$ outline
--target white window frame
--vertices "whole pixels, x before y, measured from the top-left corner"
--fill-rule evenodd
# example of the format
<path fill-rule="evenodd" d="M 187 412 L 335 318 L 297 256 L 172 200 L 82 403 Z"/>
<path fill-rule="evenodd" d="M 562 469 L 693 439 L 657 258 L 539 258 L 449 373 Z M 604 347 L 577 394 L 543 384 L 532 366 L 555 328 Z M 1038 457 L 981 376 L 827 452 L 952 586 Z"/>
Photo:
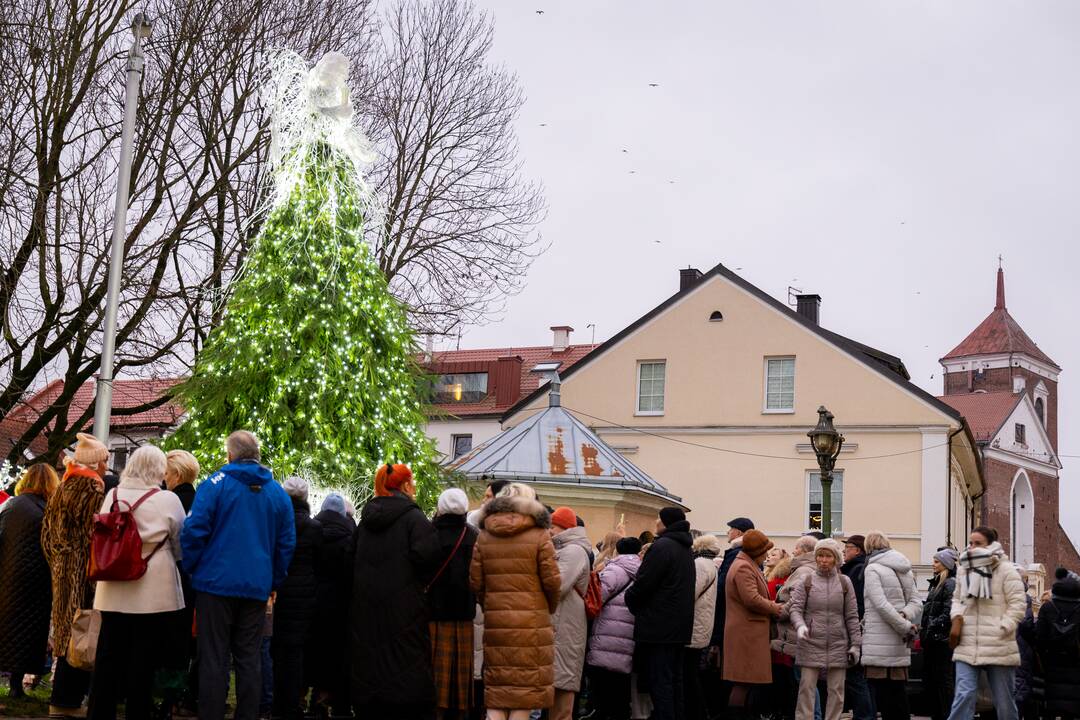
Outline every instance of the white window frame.
<path fill-rule="evenodd" d="M 815 530 L 809 526 L 810 502 L 809 494 L 811 489 L 812 475 L 821 473 L 819 468 L 805 470 L 804 489 L 804 505 L 803 522 L 805 526 L 804 532 L 810 532 Z M 833 470 L 833 476 L 834 488 L 838 478 L 841 482 L 840 493 L 842 505 L 840 510 L 841 516 L 841 520 L 840 527 L 833 527 L 833 534 L 834 536 L 843 534 L 844 519 L 846 515 L 846 509 L 843 503 L 844 494 L 843 480 L 845 473 L 841 467 Z M 820 528 L 816 529 L 820 532 Z"/>
<path fill-rule="evenodd" d="M 474 446 L 473 435 L 472 433 L 455 433 L 451 435 L 451 443 L 450 452 L 451 460 L 455 460 L 473 451 Z M 459 454 L 456 453 L 458 439 L 468 437 L 470 441 L 470 448 L 467 452 Z"/>
<path fill-rule="evenodd" d="M 649 359 L 647 360 L 638 360 L 636 364 L 635 377 L 635 395 L 634 416 L 664 416 L 666 407 L 666 359 Z M 643 365 L 663 364 L 664 368 L 664 391 L 661 397 L 663 409 L 657 410 L 641 410 L 641 374 Z"/>
<path fill-rule="evenodd" d="M 763 379 L 762 414 L 795 414 L 795 387 L 794 385 L 797 374 L 797 368 L 795 364 L 796 356 L 792 355 L 778 355 L 774 356 L 765 356 L 763 360 Z M 768 398 L 769 362 L 775 360 L 791 360 L 793 364 L 793 372 L 792 379 L 793 383 L 792 392 L 792 404 L 790 408 L 768 408 Z"/>

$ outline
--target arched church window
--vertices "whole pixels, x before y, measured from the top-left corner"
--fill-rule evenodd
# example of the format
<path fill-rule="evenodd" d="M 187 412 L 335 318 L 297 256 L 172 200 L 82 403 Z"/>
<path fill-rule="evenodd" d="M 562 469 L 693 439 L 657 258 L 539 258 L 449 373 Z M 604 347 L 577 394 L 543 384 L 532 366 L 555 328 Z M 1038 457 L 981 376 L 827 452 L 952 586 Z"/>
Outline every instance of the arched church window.
<path fill-rule="evenodd" d="M 1041 397 L 1036 399 L 1034 405 L 1036 414 L 1040 423 L 1045 425 L 1044 408 L 1044 402 Z"/>

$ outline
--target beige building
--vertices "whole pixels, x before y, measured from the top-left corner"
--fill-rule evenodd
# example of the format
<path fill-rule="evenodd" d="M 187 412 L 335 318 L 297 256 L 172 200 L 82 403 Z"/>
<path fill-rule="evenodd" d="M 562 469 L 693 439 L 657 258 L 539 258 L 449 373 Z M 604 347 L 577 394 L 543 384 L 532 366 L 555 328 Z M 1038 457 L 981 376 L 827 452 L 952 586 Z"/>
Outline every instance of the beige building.
<path fill-rule="evenodd" d="M 912 384 L 901 360 L 819 327 L 819 296 L 800 296 L 796 312 L 720 265 L 706 273 L 683 269 L 678 292 L 562 373 L 562 406 L 689 507 L 693 527 L 722 533 L 729 518 L 747 516 L 777 541 L 789 546 L 800 534 L 821 526 L 821 492 L 816 460 L 805 433 L 816 424 L 818 406 L 828 406 L 847 441 L 837 462 L 833 492 L 833 529 L 838 536 L 878 529 L 892 536 L 895 546 L 917 562 L 928 563 L 938 546 L 948 543 L 963 546 L 983 484 L 972 438 L 959 412 Z M 542 388 L 525 397 L 502 415 L 504 429 L 521 423 L 548 402 Z"/>

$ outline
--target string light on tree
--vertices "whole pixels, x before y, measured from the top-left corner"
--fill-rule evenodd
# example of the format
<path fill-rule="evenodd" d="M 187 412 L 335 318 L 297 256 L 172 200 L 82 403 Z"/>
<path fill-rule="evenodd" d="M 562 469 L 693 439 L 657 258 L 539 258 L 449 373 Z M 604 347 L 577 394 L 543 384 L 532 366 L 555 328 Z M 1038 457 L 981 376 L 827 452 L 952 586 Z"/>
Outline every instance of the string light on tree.
<path fill-rule="evenodd" d="M 377 201 L 361 170 L 372 157 L 366 137 L 355 127 L 347 84 L 348 58 L 329 52 L 311 69 L 294 53 L 283 53 L 272 61 L 266 100 L 271 109 L 271 192 L 263 224 L 240 276 L 232 285 L 221 325 L 210 334 L 190 378 L 176 389 L 176 396 L 190 410 L 188 419 L 166 443 L 191 450 L 208 467 L 221 460 L 224 437 L 235 428 L 250 428 L 263 441 L 263 460 L 279 476 L 298 473 L 325 487 L 346 487 L 358 502 L 368 491 L 376 466 L 389 460 L 412 465 L 421 501 L 432 505 L 438 488 L 434 446 L 422 431 L 426 421 L 421 402 L 421 374 L 415 363 L 416 347 L 403 307 L 395 300 L 364 239 L 364 228 L 380 226 Z"/>

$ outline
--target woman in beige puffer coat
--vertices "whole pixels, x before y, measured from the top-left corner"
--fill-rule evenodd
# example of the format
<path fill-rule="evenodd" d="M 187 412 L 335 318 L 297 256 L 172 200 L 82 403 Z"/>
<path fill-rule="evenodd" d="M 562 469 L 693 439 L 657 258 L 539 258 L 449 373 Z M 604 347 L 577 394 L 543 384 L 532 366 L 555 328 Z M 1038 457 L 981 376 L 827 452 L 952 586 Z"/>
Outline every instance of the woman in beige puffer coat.
<path fill-rule="evenodd" d="M 1015 670 L 1021 661 L 1015 632 L 1026 613 L 1025 589 L 1018 570 L 1006 557 L 993 528 L 977 527 L 971 534 L 969 547 L 960 557 L 950 616 L 954 620 L 950 638 L 955 666 L 955 692 L 950 718 L 970 718 L 974 716 L 979 673 L 984 670 L 987 674 L 997 713 L 1002 718 L 1017 717 L 1013 690 Z"/>
<path fill-rule="evenodd" d="M 552 515 L 552 539 L 561 579 L 560 598 L 552 619 L 555 636 L 554 676 L 555 698 L 550 716 L 551 720 L 572 720 L 575 693 L 579 691 L 585 657 L 587 637 L 587 622 L 583 597 L 588 587 L 590 565 L 588 555 L 591 545 L 583 527 L 578 527 L 576 514 L 569 508 L 560 507 Z"/>
<path fill-rule="evenodd" d="M 865 569 L 864 590 L 864 621 L 862 655 L 862 663 L 883 720 L 908 720 L 910 715 L 906 691 L 907 669 L 911 663 L 909 642 L 918 635 L 922 604 L 917 594 L 911 563 L 904 555 L 892 549 L 888 537 L 879 532 L 873 532 L 866 535 L 865 546 L 868 556 Z"/>
<path fill-rule="evenodd" d="M 700 665 L 703 649 L 709 645 L 714 623 L 718 588 L 718 570 L 715 559 L 723 553 L 719 537 L 711 534 L 704 534 L 695 539 L 692 547 L 695 569 L 695 589 L 694 620 L 691 641 L 684 649 L 683 666 L 684 707 L 688 720 L 699 720 L 706 715 Z"/>

